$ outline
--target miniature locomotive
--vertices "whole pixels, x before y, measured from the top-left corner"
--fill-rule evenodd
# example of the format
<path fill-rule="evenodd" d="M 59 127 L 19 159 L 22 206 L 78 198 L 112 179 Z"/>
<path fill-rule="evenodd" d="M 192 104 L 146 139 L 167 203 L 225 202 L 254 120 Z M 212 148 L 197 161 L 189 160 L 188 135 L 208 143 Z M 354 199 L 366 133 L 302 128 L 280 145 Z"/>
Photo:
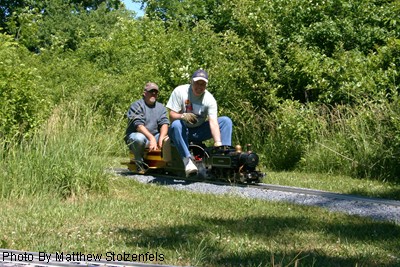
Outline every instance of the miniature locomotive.
<path fill-rule="evenodd" d="M 202 144 L 190 144 L 189 149 L 191 152 L 193 161 L 198 169 L 197 176 L 191 178 L 206 180 L 221 180 L 242 183 L 259 183 L 264 174 L 256 169 L 259 162 L 259 158 L 257 154 L 251 151 L 251 146 L 247 145 L 246 151 L 242 151 L 240 144 L 235 147 L 230 146 L 208 147 Z M 145 151 L 144 162 L 138 162 L 134 158 L 132 153 L 130 153 L 130 161 L 122 164 L 127 165 L 129 170 L 136 173 L 147 174 L 164 174 L 182 177 L 185 177 L 185 169 L 181 158 L 175 146 L 170 142 L 169 138 L 165 138 L 162 149 L 149 152 Z M 137 172 L 137 162 L 146 167 L 142 172 Z"/>

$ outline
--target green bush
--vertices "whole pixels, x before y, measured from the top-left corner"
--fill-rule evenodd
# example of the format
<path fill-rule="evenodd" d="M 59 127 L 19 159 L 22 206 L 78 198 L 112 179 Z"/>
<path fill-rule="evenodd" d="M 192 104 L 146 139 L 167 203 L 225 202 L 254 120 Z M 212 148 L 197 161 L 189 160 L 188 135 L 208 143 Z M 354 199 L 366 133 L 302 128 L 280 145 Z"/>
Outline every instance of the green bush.
<path fill-rule="evenodd" d="M 143 86 L 149 80 L 159 84 L 161 91 L 159 100 L 165 104 L 175 86 L 189 82 L 191 73 L 201 67 L 210 73 L 209 89 L 219 102 L 219 114 L 231 117 L 234 124 L 233 142 L 243 145 L 252 144 L 253 149 L 262 155 L 262 165 L 275 170 L 299 169 L 345 173 L 360 177 L 377 177 L 394 180 L 398 174 L 398 110 L 396 106 L 399 92 L 399 44 L 398 1 L 339 1 L 335 0 L 321 1 L 264 1 L 244 0 L 200 2 L 194 1 L 160 1 L 147 6 L 148 16 L 134 20 L 126 13 L 101 6 L 97 9 L 84 10 L 61 1 L 45 2 L 49 5 L 45 13 L 27 7 L 13 17 L 7 30 L 14 33 L 18 42 L 7 36 L 1 36 L 0 51 L 0 98 L 2 104 L 0 129 L 2 136 L 25 136 L 48 118 L 50 111 L 55 112 L 67 102 L 78 102 L 79 109 L 90 110 L 95 116 L 97 131 L 112 131 L 116 135 L 112 142 L 111 154 L 118 155 L 125 125 L 125 113 L 130 103 L 141 97 Z M 85 113 L 70 114 L 85 120 Z M 77 165 L 64 172 L 70 173 Z M 28 47 L 30 53 L 20 45 Z"/>
<path fill-rule="evenodd" d="M 0 102 L 2 106 L 0 110 L 0 138 L 15 138 L 15 140 L 28 136 L 30 132 L 39 126 L 48 115 L 49 106 L 49 102 L 47 98 L 46 89 L 43 85 L 39 70 L 34 66 L 37 66 L 36 59 L 10 37 L 6 35 L 0 35 Z"/>
<path fill-rule="evenodd" d="M 275 170 L 290 170 L 294 169 L 306 150 L 308 143 L 315 139 L 316 129 L 316 123 L 313 119 L 313 109 L 295 101 L 286 101 L 281 104 L 277 110 L 265 116 L 268 121 L 273 122 L 272 127 L 265 139 L 264 152 L 266 156 L 269 167 Z"/>

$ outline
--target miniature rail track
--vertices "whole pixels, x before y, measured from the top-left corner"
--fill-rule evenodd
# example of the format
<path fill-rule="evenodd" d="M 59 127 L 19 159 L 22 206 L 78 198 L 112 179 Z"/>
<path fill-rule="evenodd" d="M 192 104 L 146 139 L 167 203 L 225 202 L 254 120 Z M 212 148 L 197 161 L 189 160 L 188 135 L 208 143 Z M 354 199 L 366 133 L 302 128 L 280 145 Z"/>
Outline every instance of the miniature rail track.
<path fill-rule="evenodd" d="M 320 190 L 311 189 L 295 187 L 278 185 L 260 183 L 254 184 L 249 184 L 231 183 L 223 181 L 207 180 L 195 178 L 185 178 L 168 175 L 161 175 L 155 174 L 154 178 L 159 180 L 159 183 L 162 183 L 166 179 L 182 181 L 193 182 L 203 182 L 218 185 L 227 186 L 249 187 L 264 190 L 271 190 L 290 193 L 307 195 L 320 196 L 332 199 L 354 201 L 358 202 L 371 203 L 381 205 L 385 205 L 389 206 L 400 207 L 400 200 L 395 200 L 379 198 L 362 196 L 357 195 L 349 194 L 338 193 Z M 113 169 L 114 172 L 120 175 L 126 176 L 133 175 L 140 175 L 142 174 L 133 173 L 126 169 Z M 149 174 L 150 176 L 153 174 Z"/>
<path fill-rule="evenodd" d="M 400 201 L 387 199 L 368 197 L 349 194 L 335 193 L 326 191 L 311 189 L 302 188 L 285 186 L 268 184 L 259 184 L 254 186 L 257 188 L 261 188 L 267 190 L 273 190 L 286 192 L 302 194 L 309 195 L 314 195 L 326 197 L 334 199 L 348 200 L 353 201 L 364 202 L 384 205 L 395 206 L 400 207 Z"/>
<path fill-rule="evenodd" d="M 76 253 L 77 257 L 74 259 L 78 260 L 63 260 L 56 256 L 56 253 L 40 252 L 31 252 L 8 249 L 0 248 L 0 267 L 39 267 L 48 266 L 52 267 L 57 266 L 63 267 L 76 266 L 99 267 L 121 267 L 125 266 L 130 267 L 174 267 L 171 265 L 149 264 L 145 263 L 141 263 L 129 261 L 109 261 L 105 259 L 104 254 L 102 259 L 95 259 L 91 258 L 90 261 L 87 255 Z M 83 257 L 86 260 L 82 260 Z"/>

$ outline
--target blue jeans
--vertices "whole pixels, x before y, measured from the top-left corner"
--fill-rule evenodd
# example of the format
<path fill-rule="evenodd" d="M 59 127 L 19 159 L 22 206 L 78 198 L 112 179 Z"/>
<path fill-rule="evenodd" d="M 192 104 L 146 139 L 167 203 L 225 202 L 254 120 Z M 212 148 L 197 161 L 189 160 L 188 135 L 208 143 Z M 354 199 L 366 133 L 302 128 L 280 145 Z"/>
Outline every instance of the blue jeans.
<path fill-rule="evenodd" d="M 141 133 L 137 132 L 134 132 L 129 135 L 127 140 L 126 142 L 131 152 L 133 153 L 135 160 L 143 161 L 143 157 L 145 148 L 149 146 L 149 141 L 146 137 L 146 136 Z M 158 132 L 155 136 L 157 143 L 159 138 L 159 134 Z"/>
<path fill-rule="evenodd" d="M 181 157 L 190 157 L 189 146 L 189 142 L 201 142 L 212 138 L 209 121 L 204 122 L 203 124 L 195 128 L 190 128 L 186 127 L 184 123 L 180 120 L 176 120 L 171 123 L 168 131 L 168 135 L 171 139 L 173 143 L 176 147 Z M 232 122 L 230 118 L 225 116 L 221 116 L 223 117 L 218 117 L 218 123 L 220 128 L 222 145 L 231 145 L 232 131 Z"/>

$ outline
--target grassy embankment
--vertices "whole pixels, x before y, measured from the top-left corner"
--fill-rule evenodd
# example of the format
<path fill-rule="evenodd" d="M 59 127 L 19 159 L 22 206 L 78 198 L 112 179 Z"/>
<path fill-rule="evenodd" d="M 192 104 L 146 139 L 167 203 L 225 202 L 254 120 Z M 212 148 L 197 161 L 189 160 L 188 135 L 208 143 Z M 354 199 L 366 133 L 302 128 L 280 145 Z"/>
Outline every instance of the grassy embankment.
<path fill-rule="evenodd" d="M 399 266 L 400 225 L 374 221 L 364 218 L 329 212 L 315 207 L 298 206 L 286 203 L 268 202 L 229 196 L 216 196 L 177 191 L 155 185 L 145 185 L 107 173 L 105 169 L 115 165 L 117 161 L 109 161 L 111 154 L 115 159 L 114 147 L 125 148 L 118 144 L 117 130 L 105 127 L 101 131 L 92 113 L 85 116 L 69 116 L 72 114 L 55 114 L 48 124 L 31 142 L 12 147 L 2 153 L 2 159 L 0 221 L 0 247 L 27 251 L 101 253 L 104 259 L 107 252 L 124 253 L 144 253 L 163 254 L 163 264 L 203 266 L 239 265 L 248 266 Z M 291 173 L 270 173 L 265 182 L 309 187 L 341 192 L 355 192 L 377 196 L 392 196 L 395 191 L 399 192 L 398 186 L 376 181 L 368 181 L 337 176 L 333 177 L 322 174 Z M 78 117 L 87 118 L 81 121 Z"/>

